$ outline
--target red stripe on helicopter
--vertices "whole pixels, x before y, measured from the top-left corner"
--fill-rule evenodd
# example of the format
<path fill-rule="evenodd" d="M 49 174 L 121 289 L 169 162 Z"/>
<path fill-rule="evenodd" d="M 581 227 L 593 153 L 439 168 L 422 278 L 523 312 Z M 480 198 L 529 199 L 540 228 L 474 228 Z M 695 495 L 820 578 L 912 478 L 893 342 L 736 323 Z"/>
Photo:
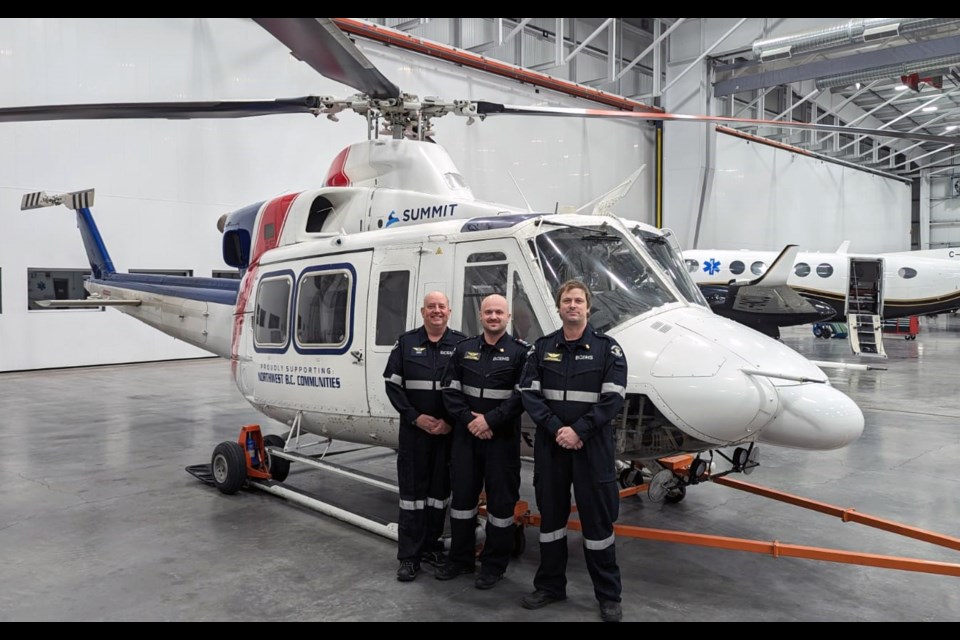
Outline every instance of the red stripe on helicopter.
<path fill-rule="evenodd" d="M 345 147 L 334 159 L 328 172 L 324 185 L 326 187 L 347 187 L 351 185 L 351 181 L 345 172 L 345 166 L 350 149 L 350 147 Z"/>
<path fill-rule="evenodd" d="M 285 195 L 267 202 L 259 215 L 248 267 L 241 284 L 234 313 L 234 321 L 231 344 L 231 356 L 233 373 L 236 378 L 236 365 L 239 347 L 239 342 L 242 331 L 244 312 L 251 294 L 261 256 L 267 251 L 277 246 L 292 203 L 301 194 L 296 193 Z"/>

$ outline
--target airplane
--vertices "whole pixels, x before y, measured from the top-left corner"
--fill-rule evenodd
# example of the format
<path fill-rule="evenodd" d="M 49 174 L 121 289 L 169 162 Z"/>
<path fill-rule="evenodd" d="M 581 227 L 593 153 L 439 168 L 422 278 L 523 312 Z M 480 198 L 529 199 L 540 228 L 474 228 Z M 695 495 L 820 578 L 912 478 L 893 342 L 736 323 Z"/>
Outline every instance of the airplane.
<path fill-rule="evenodd" d="M 849 240 L 833 253 L 803 252 L 793 251 L 790 256 L 769 251 L 688 249 L 683 254 L 688 271 L 709 300 L 711 295 L 735 297 L 742 283 L 778 285 L 778 291 L 790 290 L 826 315 L 832 309 L 836 321 L 844 321 L 851 315 L 869 315 L 888 320 L 912 316 L 936 314 L 960 309 L 960 264 L 950 253 L 953 249 L 865 254 L 848 253 Z M 764 315 L 763 310 L 752 310 L 744 306 L 738 319 L 747 316 L 746 324 L 771 335 L 777 333 L 779 326 L 821 321 L 802 314 L 791 316 Z M 775 282 L 767 282 L 773 264 L 778 266 Z M 745 273 L 757 276 L 753 281 L 742 280 Z M 715 305 L 714 310 L 724 315 Z"/>
<path fill-rule="evenodd" d="M 21 209 L 61 205 L 74 210 L 93 274 L 84 284 L 91 297 L 82 301 L 56 301 L 56 306 L 112 307 L 169 335 L 228 359 L 237 389 L 250 404 L 269 418 L 324 438 L 396 448 L 398 419 L 386 396 L 381 373 L 397 335 L 417 324 L 417 309 L 424 293 L 438 289 L 448 293 L 454 311 L 451 325 L 468 334 L 477 334 L 479 300 L 492 292 L 507 296 L 513 313 L 510 333 L 530 341 L 561 326 L 551 295 L 560 282 L 578 276 L 594 294 L 593 326 L 614 336 L 624 348 L 629 371 L 624 410 L 618 418 L 618 457 L 664 471 L 657 461 L 676 454 L 709 455 L 732 446 L 734 471 L 747 471 L 757 465 L 759 443 L 816 451 L 841 448 L 858 439 L 864 428 L 863 412 L 813 362 L 773 339 L 713 313 L 687 271 L 671 233 L 609 214 L 622 192 L 611 193 L 586 214 L 538 212 L 477 200 L 444 148 L 432 140 L 430 120 L 449 113 L 477 119 L 498 114 L 587 116 L 669 120 L 671 114 L 511 107 L 480 102 L 424 100 L 399 92 L 328 19 L 255 19 L 314 68 L 363 92 L 346 99 L 322 98 L 221 103 L 138 103 L 0 108 L 0 122 L 58 119 L 243 117 L 281 113 L 337 114 L 353 110 L 370 121 L 383 120 L 394 137 L 380 139 L 378 126 L 367 127 L 372 139 L 346 147 L 335 157 L 322 187 L 275 197 L 234 210 L 219 219 L 224 261 L 242 275 L 241 280 L 122 273 L 115 267 L 92 215 L 93 190 L 59 194 L 24 194 Z M 214 481 L 223 492 L 237 491 L 247 479 L 247 463 L 239 442 L 224 442 L 213 451 Z M 678 500 L 700 471 L 662 483 L 663 494 Z M 332 71 L 320 56 L 304 53 L 310 46 L 339 51 Z M 686 116 L 676 121 L 717 121 Z M 532 425 L 525 425 L 525 439 L 530 443 Z M 290 32 L 294 23 L 308 34 Z"/>

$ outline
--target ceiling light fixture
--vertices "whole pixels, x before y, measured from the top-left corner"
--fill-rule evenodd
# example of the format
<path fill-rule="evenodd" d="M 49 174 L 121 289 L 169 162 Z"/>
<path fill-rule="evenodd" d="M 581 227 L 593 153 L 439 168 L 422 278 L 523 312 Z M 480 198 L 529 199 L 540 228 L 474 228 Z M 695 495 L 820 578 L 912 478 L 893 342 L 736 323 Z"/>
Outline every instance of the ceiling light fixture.
<path fill-rule="evenodd" d="M 901 84 L 894 87 L 894 90 L 899 92 L 907 90 L 909 87 L 905 85 Z"/>
<path fill-rule="evenodd" d="M 922 111 L 926 113 L 931 113 L 936 111 L 939 109 L 935 106 L 928 106 L 922 108 Z"/>

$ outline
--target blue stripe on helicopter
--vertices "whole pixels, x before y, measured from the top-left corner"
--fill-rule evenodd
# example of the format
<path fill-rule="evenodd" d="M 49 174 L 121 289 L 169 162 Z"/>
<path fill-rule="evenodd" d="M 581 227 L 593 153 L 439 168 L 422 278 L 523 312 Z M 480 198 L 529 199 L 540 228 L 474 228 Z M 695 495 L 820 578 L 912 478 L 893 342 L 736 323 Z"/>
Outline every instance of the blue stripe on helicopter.
<path fill-rule="evenodd" d="M 90 282 L 103 286 L 187 299 L 231 306 L 235 306 L 241 281 L 235 279 L 139 274 L 112 273 L 102 279 L 91 279 Z"/>

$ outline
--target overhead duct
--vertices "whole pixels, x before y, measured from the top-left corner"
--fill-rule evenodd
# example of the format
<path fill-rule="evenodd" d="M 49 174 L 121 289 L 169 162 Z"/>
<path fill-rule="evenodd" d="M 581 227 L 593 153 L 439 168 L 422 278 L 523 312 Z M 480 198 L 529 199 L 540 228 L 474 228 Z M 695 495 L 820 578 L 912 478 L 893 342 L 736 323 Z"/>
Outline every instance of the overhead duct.
<path fill-rule="evenodd" d="M 863 83 L 894 78 L 899 78 L 913 74 L 941 70 L 945 71 L 949 67 L 960 63 L 960 53 L 911 63 L 900 63 L 848 73 L 822 77 L 816 80 L 815 85 L 817 89 L 821 90 L 829 88 L 852 85 L 858 82 Z"/>
<path fill-rule="evenodd" d="M 796 55 L 840 46 L 874 41 L 899 35 L 916 34 L 960 22 L 960 18 L 866 18 L 851 20 L 845 23 L 825 28 L 779 37 L 755 41 L 752 47 L 755 58 L 765 62 L 789 57 Z"/>

